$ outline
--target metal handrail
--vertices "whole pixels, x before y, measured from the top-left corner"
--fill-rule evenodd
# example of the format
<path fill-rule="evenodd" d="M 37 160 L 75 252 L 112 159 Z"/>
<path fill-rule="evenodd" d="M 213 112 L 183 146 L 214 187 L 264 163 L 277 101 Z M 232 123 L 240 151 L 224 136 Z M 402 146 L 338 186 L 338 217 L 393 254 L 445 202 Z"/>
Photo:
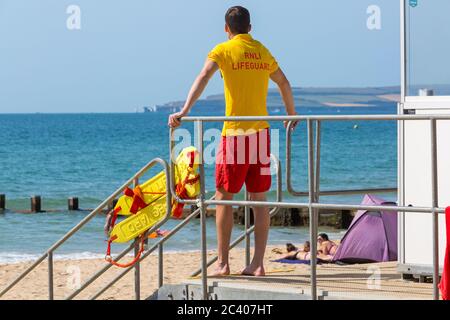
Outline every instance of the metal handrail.
<path fill-rule="evenodd" d="M 149 234 L 154 232 L 163 225 L 170 219 L 171 215 L 171 207 L 172 201 L 170 192 L 166 192 L 166 212 L 162 219 L 159 221 L 144 233 L 143 237 L 147 238 Z M 82 285 L 76 290 L 66 297 L 65 300 L 71 300 L 77 296 L 86 288 L 97 279 L 113 265 L 108 264 L 92 276 Z M 169 182 L 169 167 L 166 161 L 159 159 L 162 163 L 164 167 L 165 177 L 167 186 Z M 133 249 L 137 248 L 134 242 L 126 249 L 120 253 L 116 259 L 120 259 Z M 136 293 L 136 299 L 140 299 L 140 290 L 138 289 Z M 135 282 L 136 286 L 140 287 L 140 282 Z M 142 257 L 135 263 L 139 264 L 142 259 Z M 135 268 L 135 265 L 128 268 L 131 269 Z M 138 277 L 138 272 L 135 273 L 135 277 Z M 105 289 L 105 290 L 111 286 L 112 284 Z"/>
<path fill-rule="evenodd" d="M 440 114 L 432 115 L 404 114 L 406 115 L 392 115 L 388 114 L 386 115 L 310 115 L 306 116 L 302 115 L 282 116 L 188 116 L 181 118 L 181 121 L 186 122 L 214 122 L 237 121 L 267 121 L 271 122 L 278 121 L 305 121 L 309 120 L 318 121 L 343 121 L 366 120 L 368 121 L 395 120 L 450 120 L 450 115 L 444 115 Z"/>
<path fill-rule="evenodd" d="M 198 208 L 190 214 L 181 222 L 171 230 L 162 238 L 157 242 L 143 254 L 139 260 L 139 262 L 143 261 L 143 260 L 176 234 L 179 230 L 183 228 L 183 227 L 200 213 L 200 208 Z M 103 288 L 93 295 L 92 295 L 90 299 L 93 300 L 97 298 L 124 276 L 132 269 L 132 267 L 128 267 L 106 285 Z M 163 275 L 163 270 L 159 268 L 159 276 Z M 160 282 L 159 287 L 163 286 Z M 213 200 L 214 196 L 209 199 Z"/>
<path fill-rule="evenodd" d="M 10 290 L 32 271 L 43 261 L 48 257 L 49 265 L 49 299 L 51 300 L 54 298 L 53 293 L 53 252 L 57 249 L 76 233 L 93 218 L 98 214 L 116 198 L 122 193 L 124 189 L 134 182 L 136 179 L 140 177 L 153 166 L 158 163 L 162 165 L 166 174 L 166 183 L 168 183 L 168 171 L 169 173 L 167 162 L 159 158 L 155 158 L 148 163 L 131 178 L 107 198 L 95 209 L 62 237 L 61 239 L 56 242 L 41 256 L 29 267 L 4 288 L 0 293 L 0 298 Z M 117 256 L 118 260 L 135 247 L 132 244 L 129 248 Z M 171 196 L 168 192 L 166 201 L 167 201 L 168 212 L 170 213 Z"/>
<path fill-rule="evenodd" d="M 165 161 L 158 158 L 153 160 L 138 172 L 119 189 L 115 192 L 51 247 L 26 270 L 0 292 L 0 297 L 6 293 L 44 260 L 48 257 L 49 265 L 49 298 L 53 299 L 53 252 L 121 193 L 124 189 L 153 165 L 158 162 L 163 165 L 166 173 L 166 184 L 170 190 L 167 194 L 167 205 L 168 211 L 162 221 L 148 230 L 147 234 L 154 231 L 167 221 L 172 196 L 179 202 L 191 204 L 195 204 L 199 207 L 164 238 L 158 242 L 138 260 L 140 262 L 155 250 L 159 248 L 159 285 L 162 285 L 162 263 L 163 243 L 182 228 L 194 217 L 200 213 L 201 219 L 202 266 L 200 270 L 202 277 L 203 298 L 207 299 L 207 267 L 213 262 L 207 261 L 206 248 L 206 208 L 211 205 L 230 205 L 264 207 L 273 207 L 272 214 L 281 208 L 308 208 L 310 213 L 310 231 L 311 244 L 314 250 L 317 227 L 318 209 L 363 210 L 377 210 L 381 208 L 385 211 L 410 212 L 431 213 L 433 217 L 433 299 L 439 299 L 439 293 L 437 285 L 439 275 L 438 228 L 438 214 L 444 213 L 444 208 L 438 207 L 437 178 L 437 147 L 436 120 L 450 120 L 450 115 L 360 115 L 352 116 L 344 115 L 342 116 L 280 116 L 234 117 L 183 117 L 181 121 L 194 121 L 198 123 L 197 132 L 199 144 L 200 162 L 201 191 L 198 199 L 185 200 L 179 199 L 174 190 L 174 167 L 171 160 L 170 167 Z M 320 149 L 316 149 L 316 159 L 314 159 L 313 140 L 313 121 L 318 122 L 316 137 L 320 137 L 320 121 L 335 121 L 336 120 L 394 120 L 398 121 L 409 120 L 430 120 L 431 135 L 432 207 L 391 206 L 387 205 L 374 206 L 360 205 L 324 204 L 319 202 L 319 195 L 336 194 L 342 194 L 342 192 L 364 192 L 368 190 L 351 190 L 321 191 L 319 187 L 320 155 Z M 277 175 L 277 201 L 245 201 L 205 199 L 204 167 L 203 158 L 203 122 L 234 121 L 291 121 L 306 120 L 308 127 L 308 174 L 309 186 L 308 194 L 308 202 L 283 202 L 281 196 L 281 166 L 278 161 Z M 77 290 L 66 298 L 71 300 L 112 266 L 108 264 L 88 280 Z M 314 259 L 311 262 L 311 294 L 313 299 L 317 299 L 316 265 Z M 92 298 L 98 297 L 134 267 L 129 267 L 99 291 Z M 248 236 L 255 227 L 251 227 L 230 245 L 231 249 Z M 135 247 L 133 243 L 118 255 L 117 259 L 122 258 Z M 172 152 L 173 142 L 171 138 L 170 143 L 170 156 Z M 290 182 L 290 169 L 287 177 Z M 172 138 L 173 131 L 171 128 L 170 133 Z M 290 148 L 291 139 L 288 144 Z M 288 157 L 290 162 L 290 151 Z"/>
<path fill-rule="evenodd" d="M 170 186 L 173 176 L 173 169 L 168 171 L 168 166 L 166 162 L 160 159 L 154 159 L 131 178 L 119 189 L 108 198 L 91 213 L 86 217 L 75 227 L 70 231 L 59 241 L 54 245 L 37 261 L 28 270 L 6 288 L 2 294 L 7 292 L 46 258 L 48 253 L 49 265 L 53 264 L 53 252 L 84 225 L 122 192 L 126 187 L 132 183 L 136 183 L 138 178 L 157 162 L 163 161 L 164 165 L 164 170 L 166 173 L 166 185 Z M 166 235 L 162 240 L 158 242 L 142 256 L 137 262 L 138 264 L 159 247 L 161 252 L 162 245 L 191 220 L 202 210 L 198 208 L 181 223 Z M 109 269 L 111 268 L 110 263 L 101 269 L 87 280 L 76 290 L 66 297 L 67 300 L 73 299 Z M 90 298 L 95 299 L 103 293 L 135 267 L 131 266 L 126 269 L 99 291 Z M 281 202 L 281 167 L 278 159 L 274 155 L 270 155 L 276 164 L 277 172 L 277 200 Z M 165 216 L 161 221 L 146 232 L 146 234 L 149 234 L 157 229 L 168 220 L 168 211 Z M 119 254 L 116 259 L 120 259 L 136 247 L 133 243 Z M 53 283 L 53 273 L 49 271 L 49 282 Z M 170 208 L 170 197 L 167 197 L 166 202 L 167 208 Z M 273 208 L 271 212 L 274 215 L 280 208 Z M 159 268 L 159 278 L 161 279 L 163 270 Z M 198 200 L 190 201 L 192 203 L 198 203 Z M 253 226 L 248 232 L 253 232 Z M 182 202 L 187 202 L 182 199 L 178 198 Z M 160 279 L 160 287 L 163 282 Z M 50 296 L 53 298 L 53 291 Z M 177 196 L 175 192 L 173 194 Z"/>
<path fill-rule="evenodd" d="M 205 200 L 206 205 L 218 205 L 241 206 L 248 205 L 246 206 L 267 207 L 292 208 L 301 208 L 308 209 L 309 207 L 323 209 L 329 209 L 336 210 L 334 209 L 351 210 L 378 210 L 383 209 L 383 211 L 407 211 L 413 213 L 430 213 L 435 208 L 429 207 L 398 206 L 376 205 L 350 205 L 329 203 L 305 202 L 287 202 L 265 201 L 254 201 L 232 200 Z M 445 214 L 445 208 L 437 207 L 434 211 L 440 214 Z"/>
<path fill-rule="evenodd" d="M 292 176 L 291 171 L 291 165 L 292 135 L 295 121 L 289 121 L 286 127 L 286 188 L 289 193 L 294 196 L 302 196 L 307 197 L 310 193 L 307 191 L 298 191 L 294 189 L 291 179 Z M 398 188 L 391 187 L 393 188 L 370 188 L 356 189 L 334 190 L 322 190 L 316 187 L 316 193 L 320 196 L 345 195 L 352 195 L 366 193 L 390 193 L 397 192 Z M 317 121 L 316 126 L 316 134 L 315 155 L 316 171 L 315 176 L 316 178 L 315 185 L 319 186 L 320 175 L 319 171 L 320 167 L 321 135 L 320 121 Z"/>
<path fill-rule="evenodd" d="M 315 240 L 317 235 L 318 209 L 322 209 L 377 210 L 403 212 L 412 212 L 433 213 L 433 228 L 432 232 L 433 242 L 433 299 L 439 299 L 438 281 L 439 277 L 439 255 L 438 248 L 439 244 L 438 231 L 438 214 L 444 212 L 444 208 L 438 208 L 437 177 L 437 147 L 436 120 L 450 120 L 450 115 L 349 115 L 327 116 L 247 116 L 243 117 L 233 116 L 229 117 L 221 116 L 208 116 L 184 117 L 180 120 L 199 123 L 198 140 L 203 146 L 203 122 L 244 121 L 293 121 L 306 120 L 308 127 L 308 178 L 309 182 L 308 193 L 308 203 L 263 202 L 257 201 L 211 200 L 201 201 L 202 206 L 215 205 L 263 206 L 293 208 L 308 208 L 310 215 L 310 237 L 313 253 L 316 248 Z M 318 186 L 319 178 L 315 176 L 315 169 L 318 173 L 320 167 L 314 168 L 314 158 L 312 124 L 314 120 L 320 125 L 321 121 L 340 121 L 356 120 L 391 120 L 395 121 L 414 120 L 425 120 L 430 121 L 431 129 L 431 147 L 432 201 L 432 207 L 379 206 L 327 204 L 319 203 L 320 188 Z M 311 265 L 311 295 L 313 299 L 317 299 L 316 261 L 312 258 Z M 205 300 L 207 297 L 206 267 L 204 259 L 207 253 L 202 248 L 202 285 Z M 203 162 L 199 166 L 203 168 Z"/>

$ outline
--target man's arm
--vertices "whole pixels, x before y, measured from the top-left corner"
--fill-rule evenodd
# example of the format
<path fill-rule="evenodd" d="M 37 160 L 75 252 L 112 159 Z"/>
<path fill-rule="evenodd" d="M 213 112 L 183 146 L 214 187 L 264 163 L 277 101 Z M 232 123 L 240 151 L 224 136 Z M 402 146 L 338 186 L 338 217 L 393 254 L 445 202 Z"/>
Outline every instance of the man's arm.
<path fill-rule="evenodd" d="M 278 68 L 277 70 L 270 75 L 271 80 L 276 83 L 278 87 L 286 109 L 287 114 L 290 115 L 296 115 L 294 100 L 290 83 L 281 69 L 282 68 Z M 294 128 L 296 124 L 295 122 L 294 126 Z"/>
<path fill-rule="evenodd" d="M 169 126 L 174 128 L 180 126 L 180 118 L 187 115 L 194 104 L 201 95 L 209 81 L 214 74 L 219 68 L 217 64 L 213 60 L 207 59 L 202 70 L 195 80 L 190 90 L 186 101 L 181 111 L 170 115 L 168 122 Z"/>
<path fill-rule="evenodd" d="M 293 96 L 291 86 L 288 80 L 285 75 L 281 69 L 282 68 L 278 68 L 277 70 L 270 75 L 271 80 L 276 83 L 280 91 L 281 96 L 285 105 L 286 111 L 288 115 L 296 115 Z"/>

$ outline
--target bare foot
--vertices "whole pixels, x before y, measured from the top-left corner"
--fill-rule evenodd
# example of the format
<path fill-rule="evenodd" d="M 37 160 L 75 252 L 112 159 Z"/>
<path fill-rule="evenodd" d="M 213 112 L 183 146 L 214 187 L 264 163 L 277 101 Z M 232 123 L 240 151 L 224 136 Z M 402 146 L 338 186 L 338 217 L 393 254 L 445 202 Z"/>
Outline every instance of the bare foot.
<path fill-rule="evenodd" d="M 228 264 L 218 264 L 214 272 L 208 276 L 214 277 L 217 277 L 230 275 L 230 269 Z"/>
<path fill-rule="evenodd" d="M 261 276 L 265 276 L 265 271 L 263 266 L 261 265 L 262 266 L 253 267 L 252 265 L 248 265 L 241 273 L 241 275 L 251 276 L 255 276 L 257 277 Z"/>

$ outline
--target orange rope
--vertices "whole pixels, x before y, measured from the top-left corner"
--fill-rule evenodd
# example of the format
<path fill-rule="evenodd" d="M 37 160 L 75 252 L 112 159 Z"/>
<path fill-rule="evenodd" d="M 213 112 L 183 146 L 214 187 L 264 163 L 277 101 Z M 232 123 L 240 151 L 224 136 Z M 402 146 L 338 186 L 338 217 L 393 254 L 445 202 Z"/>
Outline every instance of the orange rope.
<path fill-rule="evenodd" d="M 144 234 L 143 234 L 138 237 L 141 237 L 140 246 L 139 250 L 137 254 L 134 258 L 134 259 L 127 263 L 120 263 L 114 260 L 110 254 L 107 254 L 105 258 L 105 260 L 115 266 L 122 268 L 127 268 L 137 263 L 141 256 L 144 250 L 145 246 L 145 239 Z"/>

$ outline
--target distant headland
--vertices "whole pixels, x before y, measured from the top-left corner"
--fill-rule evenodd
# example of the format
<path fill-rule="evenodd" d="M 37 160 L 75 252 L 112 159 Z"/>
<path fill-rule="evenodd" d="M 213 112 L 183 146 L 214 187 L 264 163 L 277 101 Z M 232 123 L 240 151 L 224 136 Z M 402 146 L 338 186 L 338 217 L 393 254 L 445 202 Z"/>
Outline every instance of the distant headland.
<path fill-rule="evenodd" d="M 370 107 L 388 103 L 398 102 L 400 98 L 400 86 L 387 86 L 385 87 L 328 87 L 324 88 L 314 87 L 293 87 L 293 93 L 295 101 L 297 107 Z M 197 100 L 196 107 L 223 108 L 225 103 L 223 93 L 211 95 L 203 99 Z M 183 106 L 184 101 L 173 101 L 150 107 L 144 107 L 144 112 L 151 112 L 169 110 L 173 111 L 178 110 Z M 283 108 L 283 103 L 281 98 L 277 89 L 269 89 L 267 101 L 268 108 Z"/>

